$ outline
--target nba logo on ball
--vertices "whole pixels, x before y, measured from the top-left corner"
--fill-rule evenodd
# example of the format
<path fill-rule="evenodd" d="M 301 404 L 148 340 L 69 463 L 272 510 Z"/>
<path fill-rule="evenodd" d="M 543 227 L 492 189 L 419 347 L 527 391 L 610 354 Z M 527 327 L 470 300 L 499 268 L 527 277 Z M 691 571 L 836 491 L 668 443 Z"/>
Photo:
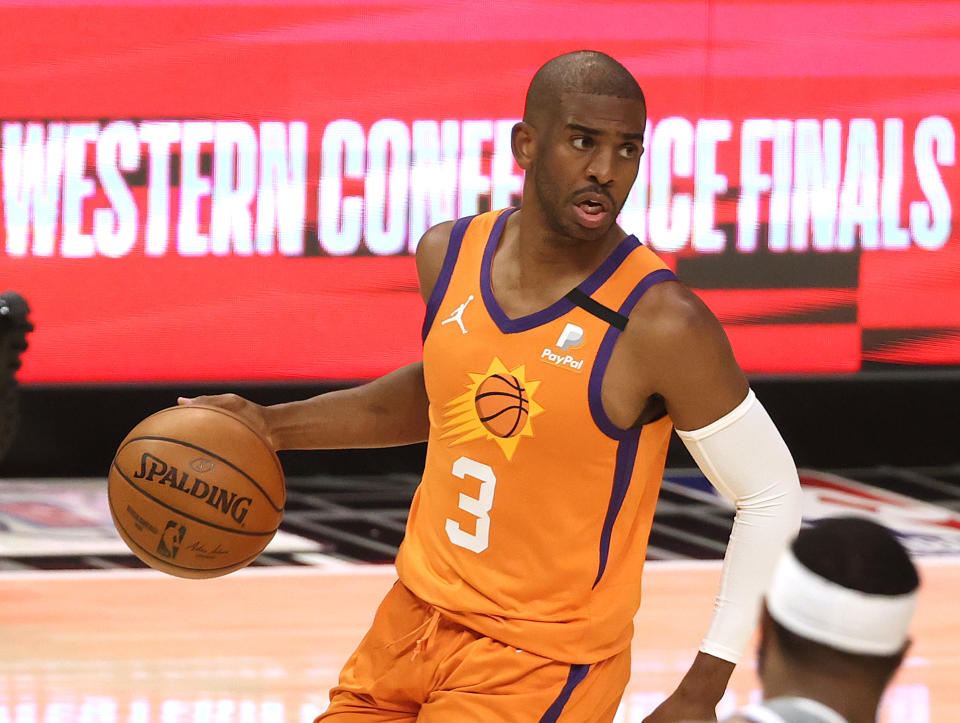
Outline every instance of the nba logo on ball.
<path fill-rule="evenodd" d="M 169 520 L 157 547 L 157 553 L 171 559 L 176 557 L 183 539 L 186 533 L 186 527 L 175 520 Z"/>
<path fill-rule="evenodd" d="M 274 450 L 246 420 L 223 409 L 192 404 L 162 410 L 140 422 L 122 441 L 113 460 L 108 477 L 108 501 L 116 529 L 133 553 L 149 566 L 177 577 L 206 578 L 223 575 L 248 565 L 264 550 L 279 528 L 285 502 L 284 474 Z"/>

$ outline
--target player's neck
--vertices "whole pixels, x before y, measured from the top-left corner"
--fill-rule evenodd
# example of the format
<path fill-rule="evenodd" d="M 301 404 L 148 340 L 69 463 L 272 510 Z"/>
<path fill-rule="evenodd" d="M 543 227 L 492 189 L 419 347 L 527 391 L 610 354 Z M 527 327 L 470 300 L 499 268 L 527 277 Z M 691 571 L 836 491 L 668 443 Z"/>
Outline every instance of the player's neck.
<path fill-rule="evenodd" d="M 500 246 L 512 259 L 521 273 L 521 277 L 535 283 L 542 279 L 554 279 L 568 276 L 586 278 L 603 262 L 626 235 L 616 224 L 600 239 L 588 241 L 567 236 L 551 228 L 539 208 L 525 208 L 515 214 L 515 222 L 506 227 Z"/>
<path fill-rule="evenodd" d="M 780 667 L 766 670 L 763 676 L 764 699 L 784 697 L 802 697 L 817 701 L 835 711 L 850 723 L 875 723 L 880 699 L 883 691 L 883 685 L 878 687 L 859 677 L 825 670 L 810 671 L 793 668 Z"/>
<path fill-rule="evenodd" d="M 550 306 L 591 275 L 611 251 L 604 243 L 577 243 L 566 246 L 556 243 L 556 239 L 543 234 L 540 224 L 524 225 L 522 211 L 512 215 L 505 228 L 492 262 L 491 275 L 492 291 L 503 311 L 512 318 L 534 313 Z"/>

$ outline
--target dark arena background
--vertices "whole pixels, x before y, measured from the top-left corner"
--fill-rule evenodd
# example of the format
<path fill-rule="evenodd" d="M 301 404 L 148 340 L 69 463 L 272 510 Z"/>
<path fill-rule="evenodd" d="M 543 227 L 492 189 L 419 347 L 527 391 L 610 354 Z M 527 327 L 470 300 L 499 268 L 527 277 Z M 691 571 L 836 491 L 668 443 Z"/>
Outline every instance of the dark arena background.
<path fill-rule="evenodd" d="M 777 424 L 802 471 L 805 520 L 836 514 L 869 514 L 894 530 L 920 562 L 924 580 L 913 648 L 884 698 L 882 722 L 959 721 L 960 627 L 950 605 L 960 589 L 960 193 L 960 2 L 735 1 L 482 3 L 310 0 L 188 3 L 171 0 L 0 2 L 0 292 L 15 292 L 29 304 L 29 317 L 0 313 L 3 380 L 0 478 L 0 723 L 306 723 L 323 710 L 340 666 L 362 634 L 388 584 L 425 448 L 280 453 L 290 491 L 281 532 L 251 567 L 218 580 L 184 581 L 145 568 L 117 536 L 106 505 L 106 476 L 117 445 L 138 421 L 184 396 L 233 391 L 261 403 L 288 401 L 368 380 L 420 358 L 423 309 L 413 257 L 421 233 L 442 221 L 518 204 L 522 177 L 509 141 L 531 76 L 546 59 L 573 49 L 602 49 L 628 66 L 644 88 L 649 114 L 639 175 L 619 223 L 655 251 L 717 314 L 752 385 Z M 675 436 L 653 529 L 634 649 L 634 671 L 617 722 L 639 721 L 677 684 L 705 630 L 734 509 L 710 487 Z M 759 696 L 751 650 L 718 710 L 722 715 Z"/>

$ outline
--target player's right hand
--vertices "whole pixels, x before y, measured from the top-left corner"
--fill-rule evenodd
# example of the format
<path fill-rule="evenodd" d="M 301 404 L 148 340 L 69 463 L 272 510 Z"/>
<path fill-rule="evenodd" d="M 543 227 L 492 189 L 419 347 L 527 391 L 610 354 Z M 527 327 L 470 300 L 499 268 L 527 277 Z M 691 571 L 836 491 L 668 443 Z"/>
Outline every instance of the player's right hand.
<path fill-rule="evenodd" d="M 265 407 L 250 401 L 234 393 L 213 395 L 205 395 L 191 398 L 178 396 L 177 403 L 182 406 L 197 405 L 217 407 L 230 411 L 246 420 L 268 443 L 276 451 L 276 444 L 272 436 L 266 418 Z"/>

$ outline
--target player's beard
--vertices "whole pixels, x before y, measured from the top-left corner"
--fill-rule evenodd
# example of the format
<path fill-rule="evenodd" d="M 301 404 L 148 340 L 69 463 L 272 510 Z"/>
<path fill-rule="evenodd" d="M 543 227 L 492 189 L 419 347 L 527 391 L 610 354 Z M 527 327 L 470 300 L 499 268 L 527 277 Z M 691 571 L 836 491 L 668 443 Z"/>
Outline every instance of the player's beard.
<path fill-rule="evenodd" d="M 570 210 L 573 206 L 572 197 L 566 195 L 550 180 L 553 176 L 538 159 L 534 165 L 534 187 L 540 209 L 549 228 L 554 234 L 562 239 L 577 242 L 598 240 L 606 234 L 614 223 L 619 211 L 611 198 L 611 204 L 616 210 L 611 215 L 611 221 L 600 227 L 593 229 L 582 227 L 573 220 Z"/>

